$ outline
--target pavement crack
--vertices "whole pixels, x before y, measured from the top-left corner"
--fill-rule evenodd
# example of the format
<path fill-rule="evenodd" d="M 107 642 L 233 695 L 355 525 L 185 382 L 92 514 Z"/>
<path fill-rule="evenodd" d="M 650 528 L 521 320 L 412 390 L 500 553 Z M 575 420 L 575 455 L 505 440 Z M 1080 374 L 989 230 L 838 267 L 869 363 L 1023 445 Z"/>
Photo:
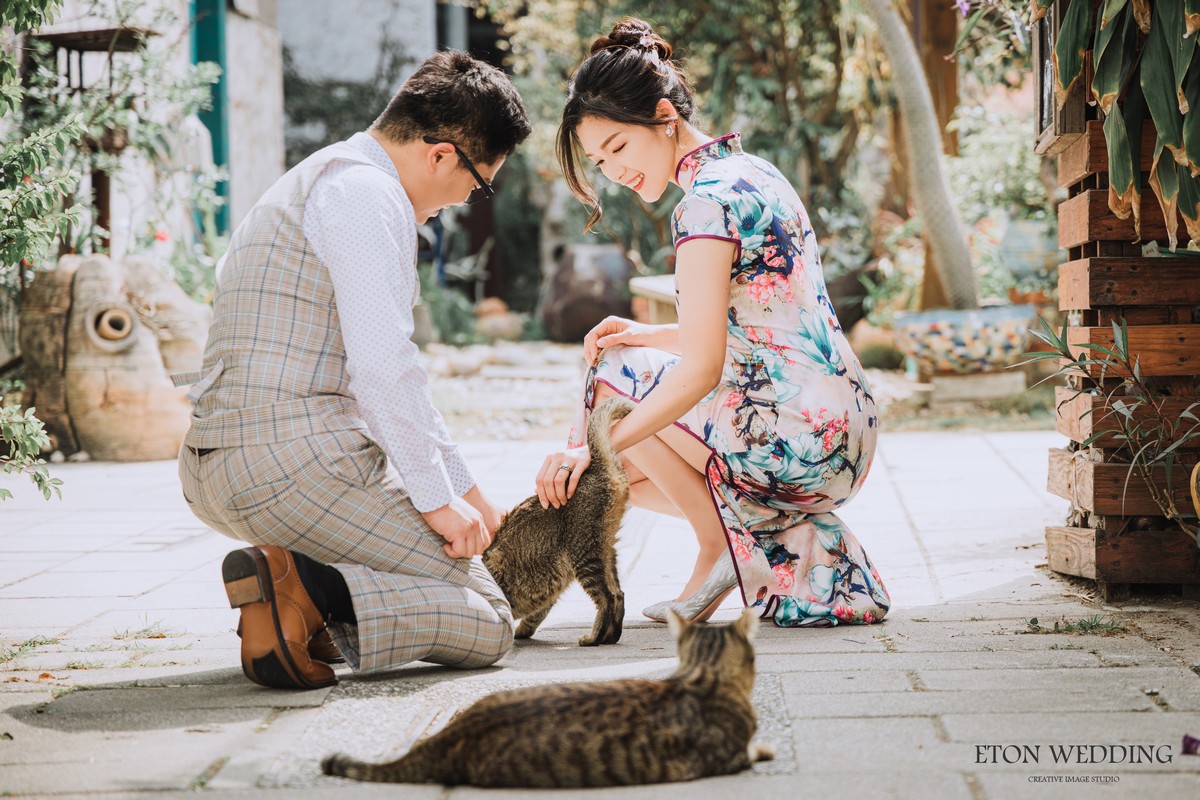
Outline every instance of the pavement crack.
<path fill-rule="evenodd" d="M 262 733 L 268 730 L 282 714 L 286 709 L 278 708 L 271 708 L 260 724 L 255 729 L 254 733 Z"/>
<path fill-rule="evenodd" d="M 1162 695 L 1158 689 L 1144 689 L 1143 692 L 1162 710 L 1168 712 L 1173 711 L 1168 702 Z"/>
<path fill-rule="evenodd" d="M 230 756 L 222 756 L 214 761 L 195 779 L 189 785 L 189 790 L 196 791 L 202 789 L 211 781 L 230 760 Z"/>

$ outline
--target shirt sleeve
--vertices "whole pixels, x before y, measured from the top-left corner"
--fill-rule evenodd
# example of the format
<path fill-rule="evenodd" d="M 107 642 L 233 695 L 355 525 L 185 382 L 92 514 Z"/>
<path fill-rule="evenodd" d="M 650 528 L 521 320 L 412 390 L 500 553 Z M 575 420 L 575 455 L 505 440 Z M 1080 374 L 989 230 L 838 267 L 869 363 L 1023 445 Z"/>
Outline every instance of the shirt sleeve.
<path fill-rule="evenodd" d="M 726 205 L 712 198 L 698 194 L 689 194 L 675 207 L 673 214 L 673 234 L 676 247 L 689 239 L 700 238 L 711 238 L 729 241 L 740 244 L 739 232 L 731 211 Z"/>
<path fill-rule="evenodd" d="M 413 340 L 413 309 L 419 286 L 415 267 L 417 246 L 415 220 L 402 187 L 392 177 L 365 165 L 333 166 L 315 182 L 304 209 L 304 231 L 311 247 L 330 273 L 346 354 L 350 388 L 370 433 L 401 476 L 417 511 L 424 512 L 440 508 L 471 489 L 476 484 L 432 402 L 428 381 Z"/>

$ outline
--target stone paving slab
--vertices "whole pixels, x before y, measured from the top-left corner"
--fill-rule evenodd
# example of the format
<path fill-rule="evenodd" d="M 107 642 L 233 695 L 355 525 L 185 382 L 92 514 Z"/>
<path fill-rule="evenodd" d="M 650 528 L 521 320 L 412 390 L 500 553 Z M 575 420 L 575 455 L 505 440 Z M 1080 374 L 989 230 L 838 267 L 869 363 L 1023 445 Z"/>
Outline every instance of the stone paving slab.
<path fill-rule="evenodd" d="M 1169 602 L 1103 607 L 1042 568 L 1041 527 L 1061 520 L 1064 503 L 1044 492 L 1046 454 L 1057 434 L 917 434 L 885 435 L 871 481 L 844 513 L 887 582 L 896 605 L 881 626 L 795 631 L 759 626 L 756 694 L 761 738 L 777 748 L 778 758 L 742 775 L 689 784 L 590 791 L 588 797 L 705 799 L 753 793 L 911 798 L 1140 797 L 1167 790 L 1182 798 L 1200 779 L 1200 759 L 1177 756 L 1171 764 L 1104 767 L 1122 780 L 1112 785 L 1032 784 L 1031 775 L 1098 773 L 1095 765 L 976 764 L 978 744 L 1162 744 L 1177 748 L 1183 732 L 1200 733 L 1200 622 L 1196 603 Z M 468 672 L 414 664 L 388 676 L 356 677 L 343 668 L 339 686 L 309 694 L 264 690 L 246 683 L 237 665 L 236 614 L 228 608 L 219 580 L 219 559 L 237 543 L 206 530 L 188 514 L 179 494 L 174 464 L 61 464 L 68 499 L 48 505 L 22 491 L 0 511 L 0 791 L 28 791 L 32 797 L 121 798 L 436 798 L 530 796 L 529 792 L 364 785 L 326 778 L 318 773 L 319 758 L 335 748 L 371 758 L 393 757 L 469 702 L 496 688 L 558 681 L 662 676 L 674 669 L 674 647 L 666 627 L 640 618 L 641 605 L 672 596 L 689 570 L 694 541 L 685 523 L 636 510 L 626 518 L 619 546 L 620 573 L 628 601 L 624 637 L 616 647 L 578 648 L 595 610 L 577 586 L 567 593 L 533 640 L 521 643 L 493 669 Z M 506 505 L 529 495 L 536 466 L 559 441 L 466 444 L 464 451 L 484 489 Z M 1033 616 L 1044 626 L 1094 616 L 1118 618 L 1128 630 L 1115 636 L 1022 633 Z M 736 619 L 739 602 L 731 597 L 713 619 Z M 6 657 L 35 636 L 59 639 Z M 970 470 L 947 476 L 949 463 L 970 464 Z M 128 486 L 139 486 L 137 504 L 129 502 Z"/>

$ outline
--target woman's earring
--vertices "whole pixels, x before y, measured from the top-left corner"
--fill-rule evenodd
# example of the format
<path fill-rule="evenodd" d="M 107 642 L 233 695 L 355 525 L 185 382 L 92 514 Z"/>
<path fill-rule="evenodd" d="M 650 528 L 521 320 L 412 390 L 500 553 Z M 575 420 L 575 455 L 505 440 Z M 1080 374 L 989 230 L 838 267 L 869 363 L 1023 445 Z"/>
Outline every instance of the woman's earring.
<path fill-rule="evenodd" d="M 665 134 L 669 137 L 673 136 L 674 132 L 674 127 L 673 123 L 668 123 L 665 130 Z"/>

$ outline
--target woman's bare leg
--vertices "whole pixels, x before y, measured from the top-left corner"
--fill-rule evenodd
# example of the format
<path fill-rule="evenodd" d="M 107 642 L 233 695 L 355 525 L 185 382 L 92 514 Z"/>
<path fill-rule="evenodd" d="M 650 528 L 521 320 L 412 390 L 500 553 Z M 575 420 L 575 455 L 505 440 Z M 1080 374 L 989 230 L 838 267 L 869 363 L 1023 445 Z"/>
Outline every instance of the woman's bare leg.
<path fill-rule="evenodd" d="M 681 592 L 679 599 L 688 597 L 702 584 L 717 561 L 727 550 L 725 531 L 711 498 L 703 473 L 710 452 L 707 447 L 685 432 L 670 425 L 668 429 L 625 450 L 622 454 L 645 479 L 630 483 L 631 500 L 636 505 L 660 512 L 684 517 L 691 525 L 699 543 L 699 553 L 691 576 Z M 596 386 L 596 403 L 614 392 L 605 383 Z"/>

